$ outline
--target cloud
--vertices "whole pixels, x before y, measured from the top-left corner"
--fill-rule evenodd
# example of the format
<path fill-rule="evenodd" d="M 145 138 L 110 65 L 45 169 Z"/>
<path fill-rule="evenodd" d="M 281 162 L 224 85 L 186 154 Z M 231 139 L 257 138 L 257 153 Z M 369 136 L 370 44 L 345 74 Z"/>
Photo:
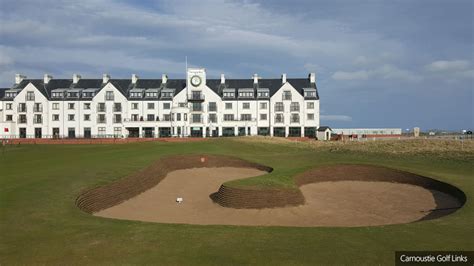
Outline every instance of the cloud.
<path fill-rule="evenodd" d="M 352 117 L 351 116 L 343 115 L 322 115 L 320 116 L 321 120 L 328 121 L 352 121 Z"/>
<path fill-rule="evenodd" d="M 426 70 L 433 72 L 454 72 L 464 70 L 468 68 L 470 64 L 469 61 L 465 60 L 450 60 L 452 61 L 444 60 L 438 60 L 440 61 L 435 61 L 425 66 Z"/>
<path fill-rule="evenodd" d="M 350 72 L 342 71 L 336 71 L 331 77 L 335 80 L 368 80 L 369 78 L 369 74 L 367 71 L 363 70 L 359 71 Z"/>
<path fill-rule="evenodd" d="M 356 80 L 382 79 L 402 80 L 407 81 L 421 81 L 422 77 L 410 71 L 401 69 L 395 66 L 388 64 L 384 64 L 386 65 L 379 66 L 373 69 L 367 70 L 362 70 L 349 72 L 345 71 L 336 71 L 331 77 L 332 79 L 345 81 Z"/>

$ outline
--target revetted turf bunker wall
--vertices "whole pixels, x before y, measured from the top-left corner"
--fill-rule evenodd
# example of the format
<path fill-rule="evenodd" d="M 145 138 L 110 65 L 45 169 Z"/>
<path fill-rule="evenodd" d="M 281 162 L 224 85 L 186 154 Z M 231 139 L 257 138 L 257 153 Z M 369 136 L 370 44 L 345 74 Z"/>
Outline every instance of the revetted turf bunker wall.
<path fill-rule="evenodd" d="M 225 156 L 205 155 L 180 155 L 167 157 L 160 159 L 144 169 L 109 184 L 91 189 L 84 192 L 79 195 L 76 200 L 76 205 L 82 210 L 88 213 L 93 213 L 101 210 L 106 209 L 121 203 L 157 185 L 169 172 L 182 169 L 206 167 L 240 167 L 253 168 L 269 172 L 273 170 L 272 168 L 232 157 Z"/>
<path fill-rule="evenodd" d="M 448 194 L 457 199 L 459 205 L 452 208 L 444 209 L 437 209 L 421 219 L 426 220 L 438 218 L 454 212 L 464 205 L 467 199 L 464 192 L 453 185 L 430 178 L 399 170 L 383 167 L 367 165 L 346 165 L 335 165 L 325 166 L 309 170 L 305 172 L 295 176 L 295 180 L 298 186 L 300 186 L 311 183 L 331 181 L 369 181 L 390 182 L 407 184 L 419 186 L 430 190 L 434 190 Z M 441 205 L 438 198 L 434 196 L 437 205 Z"/>

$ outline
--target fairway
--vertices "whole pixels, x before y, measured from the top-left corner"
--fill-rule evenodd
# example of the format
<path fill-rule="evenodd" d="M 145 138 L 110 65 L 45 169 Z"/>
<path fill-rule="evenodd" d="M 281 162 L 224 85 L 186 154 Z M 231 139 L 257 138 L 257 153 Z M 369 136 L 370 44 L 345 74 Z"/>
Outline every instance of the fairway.
<path fill-rule="evenodd" d="M 5 147 L 0 159 L 0 263 L 5 264 L 30 264 L 34 263 L 59 264 L 146 264 L 263 264 L 394 264 L 394 250 L 474 250 L 472 222 L 474 218 L 474 209 L 470 200 L 474 194 L 474 144 L 466 141 L 461 148 L 459 142 L 417 140 L 361 143 L 297 143 L 285 140 L 253 138 L 230 138 L 195 142 L 170 143 L 160 142 L 134 143 L 118 145 L 19 145 Z M 452 214 L 436 219 L 405 224 L 352 227 L 314 227 L 199 225 L 147 222 L 112 219 L 90 215 L 77 207 L 75 201 L 80 194 L 92 188 L 109 184 L 137 172 L 158 160 L 171 156 L 200 154 L 233 156 L 254 163 L 271 167 L 273 171 L 255 176 L 250 173 L 223 181 L 229 187 L 262 190 L 278 188 L 293 190 L 298 186 L 293 178 L 315 168 L 346 164 L 382 166 L 432 178 L 452 185 L 462 190 L 467 198 L 465 205 Z"/>

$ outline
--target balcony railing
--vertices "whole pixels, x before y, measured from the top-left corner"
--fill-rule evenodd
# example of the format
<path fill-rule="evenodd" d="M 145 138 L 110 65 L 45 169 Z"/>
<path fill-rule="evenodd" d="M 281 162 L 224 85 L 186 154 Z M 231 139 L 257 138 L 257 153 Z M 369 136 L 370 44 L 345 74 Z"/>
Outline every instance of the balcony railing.
<path fill-rule="evenodd" d="M 97 106 L 97 112 L 106 112 L 106 107 L 105 106 L 101 107 L 102 106 Z"/>
<path fill-rule="evenodd" d="M 22 118 L 21 116 L 18 120 L 18 123 L 23 124 L 27 123 L 27 121 L 26 117 Z"/>
<path fill-rule="evenodd" d="M 299 112 L 300 110 L 299 106 L 294 106 L 290 108 L 290 111 L 293 112 Z"/>
<path fill-rule="evenodd" d="M 39 106 L 34 106 L 33 110 L 35 111 L 33 112 L 43 112 L 43 110 L 42 106 L 37 107 Z"/>
<path fill-rule="evenodd" d="M 194 119 L 191 115 L 190 119 L 190 123 L 203 123 L 204 120 L 203 117 L 195 118 Z"/>
<path fill-rule="evenodd" d="M 121 112 L 122 111 L 122 107 L 120 106 L 114 106 L 113 111 L 116 112 Z"/>
<path fill-rule="evenodd" d="M 41 117 L 39 118 L 34 118 L 33 123 L 36 124 L 42 124 L 42 122 L 43 122 Z"/>
<path fill-rule="evenodd" d="M 19 105 L 18 108 L 18 112 L 27 112 L 27 110 L 26 105 Z"/>
<path fill-rule="evenodd" d="M 203 111 L 203 107 L 201 106 L 197 107 L 195 106 L 191 106 L 191 111 L 194 112 L 202 112 Z"/>
<path fill-rule="evenodd" d="M 275 118 L 275 123 L 284 123 L 284 119 L 282 118 L 283 119 L 279 119 Z"/>

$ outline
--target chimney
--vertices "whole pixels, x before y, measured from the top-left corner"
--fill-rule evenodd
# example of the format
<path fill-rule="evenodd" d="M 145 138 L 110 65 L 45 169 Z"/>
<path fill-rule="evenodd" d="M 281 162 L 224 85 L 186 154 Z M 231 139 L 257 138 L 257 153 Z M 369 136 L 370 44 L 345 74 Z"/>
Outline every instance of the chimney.
<path fill-rule="evenodd" d="M 136 84 L 137 81 L 139 77 L 137 76 L 139 75 L 133 74 L 132 75 L 132 84 Z"/>
<path fill-rule="evenodd" d="M 310 83 L 315 83 L 316 76 L 315 73 L 310 73 L 309 76 Z"/>
<path fill-rule="evenodd" d="M 287 81 L 287 74 L 285 73 L 284 72 L 281 76 L 282 80 L 282 84 L 285 84 Z"/>
<path fill-rule="evenodd" d="M 167 83 L 168 76 L 166 74 L 162 74 L 162 83 L 165 84 Z"/>
<path fill-rule="evenodd" d="M 221 84 L 225 84 L 225 75 L 223 74 L 221 74 Z"/>
<path fill-rule="evenodd" d="M 15 84 L 20 84 L 21 82 L 22 81 L 27 78 L 26 77 L 26 76 L 19 74 L 15 74 Z"/>
<path fill-rule="evenodd" d="M 258 76 L 259 75 L 255 74 L 253 76 L 253 83 L 256 84 L 258 83 Z"/>
<path fill-rule="evenodd" d="M 73 83 L 76 84 L 77 84 L 80 79 L 81 79 L 81 75 L 77 74 L 73 74 Z"/>
<path fill-rule="evenodd" d="M 44 74 L 44 84 L 48 84 L 49 82 L 53 77 L 52 76 L 48 74 Z"/>
<path fill-rule="evenodd" d="M 110 79 L 110 75 L 108 74 L 103 74 L 103 84 L 108 83 L 108 82 Z"/>

